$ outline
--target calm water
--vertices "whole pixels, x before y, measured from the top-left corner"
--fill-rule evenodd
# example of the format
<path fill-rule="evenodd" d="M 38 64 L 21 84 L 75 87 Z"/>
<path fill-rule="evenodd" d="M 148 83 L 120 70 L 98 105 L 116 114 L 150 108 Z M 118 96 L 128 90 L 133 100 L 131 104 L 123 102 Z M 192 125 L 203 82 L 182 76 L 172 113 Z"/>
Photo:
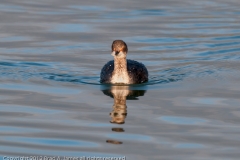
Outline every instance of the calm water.
<path fill-rule="evenodd" d="M 240 0 L 208 0 L 198 1 L 186 0 L 158 1 L 154 0 L 144 1 L 114 1 L 106 0 L 102 1 L 52 0 L 42 0 L 38 1 L 26 0 L 3 0 L 0 4 L 0 113 L 0 157 L 9 156 L 13 157 L 22 156 L 71 156 L 80 157 L 84 156 L 115 157 L 124 157 L 129 160 L 238 160 L 240 156 L 240 84 L 240 15 Z M 116 39 L 123 39 L 128 45 L 129 50 L 128 58 L 136 60 L 145 64 L 149 71 L 150 79 L 148 83 L 141 85 L 122 86 L 100 85 L 99 80 L 100 69 L 108 61 L 113 59 L 110 53 L 111 42 Z"/>

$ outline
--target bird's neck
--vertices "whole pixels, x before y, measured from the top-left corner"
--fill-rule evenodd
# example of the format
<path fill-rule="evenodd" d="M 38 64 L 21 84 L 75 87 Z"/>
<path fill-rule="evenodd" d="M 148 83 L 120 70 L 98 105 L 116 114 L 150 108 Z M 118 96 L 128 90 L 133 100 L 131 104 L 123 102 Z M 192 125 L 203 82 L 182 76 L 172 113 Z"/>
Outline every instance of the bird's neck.
<path fill-rule="evenodd" d="M 123 83 L 128 84 L 129 82 L 129 76 L 127 70 L 127 62 L 126 58 L 114 58 L 114 69 L 112 78 L 112 82 L 115 83 Z"/>
<path fill-rule="evenodd" d="M 127 72 L 127 62 L 126 58 L 114 58 L 114 71 L 117 72 Z"/>

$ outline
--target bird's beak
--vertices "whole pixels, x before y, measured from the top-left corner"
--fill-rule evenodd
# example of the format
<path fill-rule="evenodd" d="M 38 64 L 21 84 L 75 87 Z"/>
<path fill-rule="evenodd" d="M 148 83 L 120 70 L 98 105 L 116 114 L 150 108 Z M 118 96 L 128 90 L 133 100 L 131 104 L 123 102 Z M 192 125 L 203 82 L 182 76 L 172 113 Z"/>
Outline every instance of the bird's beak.
<path fill-rule="evenodd" d="M 120 52 L 118 51 L 112 51 L 111 55 L 113 56 L 117 56 Z"/>

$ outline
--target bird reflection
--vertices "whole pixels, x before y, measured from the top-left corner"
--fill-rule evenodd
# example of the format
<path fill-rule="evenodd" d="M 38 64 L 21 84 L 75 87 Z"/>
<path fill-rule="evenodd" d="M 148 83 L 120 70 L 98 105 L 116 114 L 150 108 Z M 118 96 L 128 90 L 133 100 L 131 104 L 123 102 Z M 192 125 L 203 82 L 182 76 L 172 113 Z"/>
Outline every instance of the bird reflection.
<path fill-rule="evenodd" d="M 114 109 L 110 112 L 110 116 L 111 118 L 110 123 L 120 124 L 124 124 L 127 116 L 127 109 L 126 100 L 135 100 L 139 99 L 136 97 L 141 96 L 143 96 L 145 92 L 145 90 L 130 90 L 129 86 L 128 86 L 112 85 L 114 86 L 111 86 L 107 89 L 103 90 L 103 93 L 115 99 L 112 107 Z M 116 144 L 122 144 L 123 142 L 115 140 L 108 140 L 105 142 L 109 143 Z M 122 128 L 112 128 L 112 131 L 115 132 L 124 132 L 126 131 Z"/>
<path fill-rule="evenodd" d="M 112 94 L 114 99 L 114 103 L 112 108 L 113 108 L 112 112 L 110 112 L 110 115 L 112 119 L 110 122 L 112 123 L 123 124 L 125 123 L 125 119 L 127 115 L 127 111 L 126 98 L 128 95 L 130 91 L 128 90 L 128 86 L 112 86 L 111 91 Z"/>

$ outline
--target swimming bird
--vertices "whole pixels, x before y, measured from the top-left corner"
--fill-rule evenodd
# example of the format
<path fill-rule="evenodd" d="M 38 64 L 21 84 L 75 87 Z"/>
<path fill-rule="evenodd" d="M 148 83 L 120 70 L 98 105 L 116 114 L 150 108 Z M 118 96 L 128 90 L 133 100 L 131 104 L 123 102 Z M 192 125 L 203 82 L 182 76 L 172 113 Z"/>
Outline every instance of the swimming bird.
<path fill-rule="evenodd" d="M 114 58 L 114 60 L 112 60 L 105 64 L 102 69 L 100 75 L 100 82 L 102 83 L 123 84 L 136 84 L 143 83 L 148 81 L 148 71 L 146 67 L 143 64 L 133 60 L 126 59 L 128 50 L 127 44 L 122 40 L 114 40 L 112 44 L 112 55 Z"/>

